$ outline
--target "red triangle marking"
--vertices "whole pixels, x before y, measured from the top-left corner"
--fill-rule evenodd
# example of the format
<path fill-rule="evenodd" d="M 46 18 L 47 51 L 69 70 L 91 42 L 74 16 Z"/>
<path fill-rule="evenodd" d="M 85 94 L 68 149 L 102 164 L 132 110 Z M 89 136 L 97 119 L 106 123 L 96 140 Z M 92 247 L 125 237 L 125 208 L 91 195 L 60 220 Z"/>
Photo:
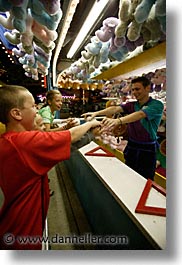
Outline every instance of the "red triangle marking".
<path fill-rule="evenodd" d="M 145 186 L 141 196 L 135 210 L 136 213 L 151 214 L 151 215 L 166 216 L 166 208 L 155 207 L 147 206 L 145 205 L 150 191 L 152 187 L 154 188 L 162 194 L 166 196 L 166 190 L 162 188 L 162 187 L 158 185 L 154 182 L 152 180 L 148 179 Z"/>
<path fill-rule="evenodd" d="M 111 157 L 115 157 L 115 155 L 110 152 L 106 149 L 103 147 L 99 146 L 85 153 L 85 155 L 90 156 L 98 156 Z M 96 153 L 96 151 L 100 150 L 100 149 L 104 151 L 106 153 Z"/>

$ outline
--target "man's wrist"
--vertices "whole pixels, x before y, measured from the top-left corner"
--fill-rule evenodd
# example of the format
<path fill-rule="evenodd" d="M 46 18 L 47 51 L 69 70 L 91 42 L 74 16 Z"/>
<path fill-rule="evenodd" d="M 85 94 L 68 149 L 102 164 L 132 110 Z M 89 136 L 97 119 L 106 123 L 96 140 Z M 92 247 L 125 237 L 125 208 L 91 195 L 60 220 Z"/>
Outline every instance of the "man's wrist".
<path fill-rule="evenodd" d="M 123 123 L 121 118 L 118 118 L 119 124 L 120 125 L 124 124 Z"/>

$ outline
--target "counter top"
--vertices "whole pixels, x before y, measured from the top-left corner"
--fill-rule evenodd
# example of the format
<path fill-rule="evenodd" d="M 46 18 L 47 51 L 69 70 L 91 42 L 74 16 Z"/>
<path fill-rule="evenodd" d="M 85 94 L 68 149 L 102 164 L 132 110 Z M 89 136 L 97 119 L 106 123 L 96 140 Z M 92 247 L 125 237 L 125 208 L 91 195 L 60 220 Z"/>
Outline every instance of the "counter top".
<path fill-rule="evenodd" d="M 99 146 L 95 142 L 91 142 L 91 143 L 79 149 L 79 151 L 89 165 L 96 173 L 99 178 L 106 187 L 121 206 L 127 213 L 133 221 L 145 235 L 148 239 L 157 245 L 162 249 L 164 249 L 166 244 L 166 217 L 146 214 L 135 213 L 135 209 L 137 205 L 147 181 L 147 180 L 126 165 L 115 157 L 95 156 L 88 156 L 84 154 Z M 150 206 L 165 208 L 166 206 L 166 197 L 152 187 L 147 200 L 147 205 Z M 101 149 L 96 152 L 103 153 L 105 152 Z"/>

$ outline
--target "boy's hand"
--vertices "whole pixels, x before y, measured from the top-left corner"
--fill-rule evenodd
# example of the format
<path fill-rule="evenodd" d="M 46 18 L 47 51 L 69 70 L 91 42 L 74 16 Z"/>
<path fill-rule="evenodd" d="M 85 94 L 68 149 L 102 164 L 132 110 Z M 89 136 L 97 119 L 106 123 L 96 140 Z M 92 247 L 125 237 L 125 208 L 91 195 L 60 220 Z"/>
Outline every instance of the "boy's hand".
<path fill-rule="evenodd" d="M 91 124 L 91 128 L 93 128 L 97 127 L 101 125 L 101 123 L 95 119 L 92 120 L 87 122 Z"/>
<path fill-rule="evenodd" d="M 91 131 L 94 137 L 102 136 L 101 135 L 101 127 L 99 126 L 92 128 Z"/>
<path fill-rule="evenodd" d="M 69 129 L 78 125 L 77 121 L 73 118 L 68 118 L 67 121 L 66 128 Z"/>

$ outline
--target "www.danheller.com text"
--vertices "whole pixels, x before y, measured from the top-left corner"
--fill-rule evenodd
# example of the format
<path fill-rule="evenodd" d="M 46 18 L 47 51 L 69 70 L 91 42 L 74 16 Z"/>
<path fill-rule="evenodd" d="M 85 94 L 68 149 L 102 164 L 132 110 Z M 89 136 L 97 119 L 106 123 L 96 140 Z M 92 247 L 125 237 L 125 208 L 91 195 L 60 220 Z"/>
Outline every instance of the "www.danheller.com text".
<path fill-rule="evenodd" d="M 79 235 L 61 235 L 57 234 L 53 236 L 49 237 L 31 236 L 16 236 L 16 237 L 12 234 L 5 234 L 3 238 L 5 244 L 9 245 L 13 245 L 16 242 L 23 245 L 30 244 L 44 243 L 55 244 L 96 244 L 123 245 L 127 245 L 129 244 L 129 240 L 127 236 L 123 235 L 95 235 L 88 233 L 87 234 Z"/>

